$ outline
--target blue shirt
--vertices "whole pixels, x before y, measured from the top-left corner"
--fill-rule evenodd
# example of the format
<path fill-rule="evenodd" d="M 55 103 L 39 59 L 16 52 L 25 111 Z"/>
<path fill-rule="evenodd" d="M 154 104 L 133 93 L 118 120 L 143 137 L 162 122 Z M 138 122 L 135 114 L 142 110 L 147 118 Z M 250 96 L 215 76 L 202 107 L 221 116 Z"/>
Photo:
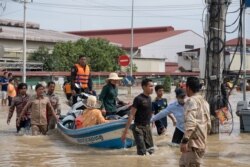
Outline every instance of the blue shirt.
<path fill-rule="evenodd" d="M 181 105 L 177 102 L 179 101 L 176 101 L 170 104 L 163 110 L 157 114 L 155 115 L 151 118 L 151 122 L 154 122 L 172 113 L 175 117 L 177 121 L 176 126 L 180 131 L 184 132 L 185 128 L 184 127 L 184 106 Z"/>
<path fill-rule="evenodd" d="M 5 85 L 2 85 L 2 91 L 7 91 L 8 85 L 8 79 L 4 77 L 3 76 L 0 80 L 0 83 Z M 7 83 L 7 84 L 6 85 L 6 83 Z"/>
<path fill-rule="evenodd" d="M 159 99 L 155 99 L 153 102 L 153 106 L 154 114 L 156 114 L 160 112 L 167 107 L 168 103 L 167 105 L 167 99 L 166 98 L 163 98 Z"/>

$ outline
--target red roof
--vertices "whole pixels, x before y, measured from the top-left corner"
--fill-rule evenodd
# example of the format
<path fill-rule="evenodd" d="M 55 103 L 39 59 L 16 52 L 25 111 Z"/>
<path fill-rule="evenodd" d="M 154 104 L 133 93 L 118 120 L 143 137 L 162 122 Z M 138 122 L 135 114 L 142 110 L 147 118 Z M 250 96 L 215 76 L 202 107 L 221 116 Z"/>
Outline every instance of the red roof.
<path fill-rule="evenodd" d="M 136 48 L 157 41 L 177 35 L 185 32 L 189 30 L 176 30 L 171 26 L 166 26 L 164 27 L 150 27 L 138 28 L 134 28 L 134 47 Z M 108 30 L 101 30 L 83 31 L 79 31 L 67 32 L 71 34 L 87 37 L 100 38 L 102 38 L 109 40 L 108 41 L 121 44 L 123 48 L 130 48 L 131 46 L 131 29 L 112 29 Z"/>
<path fill-rule="evenodd" d="M 237 46 L 238 42 L 238 40 L 241 38 L 237 38 L 229 40 L 226 42 L 227 47 L 228 46 Z M 249 46 L 250 46 L 250 39 L 246 39 L 246 45 Z"/>
<path fill-rule="evenodd" d="M 178 63 L 172 62 L 166 62 L 165 65 L 165 72 L 167 73 L 171 73 L 172 74 L 177 72 L 179 68 L 178 65 Z"/>

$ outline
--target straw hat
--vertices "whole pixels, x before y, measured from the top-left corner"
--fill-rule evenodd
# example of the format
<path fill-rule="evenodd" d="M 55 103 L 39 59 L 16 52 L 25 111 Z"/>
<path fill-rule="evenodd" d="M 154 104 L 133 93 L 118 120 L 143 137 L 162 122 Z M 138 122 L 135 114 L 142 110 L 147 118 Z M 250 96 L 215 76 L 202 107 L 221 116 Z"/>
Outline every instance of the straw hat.
<path fill-rule="evenodd" d="M 116 73 L 110 73 L 109 76 L 110 77 L 106 79 L 109 80 L 121 80 L 122 78 L 117 76 L 119 75 Z"/>
<path fill-rule="evenodd" d="M 89 97 L 83 101 L 84 106 L 89 109 L 98 108 L 102 107 L 101 106 L 101 102 L 97 100 L 96 96 L 89 95 L 91 96 L 87 96 Z"/>

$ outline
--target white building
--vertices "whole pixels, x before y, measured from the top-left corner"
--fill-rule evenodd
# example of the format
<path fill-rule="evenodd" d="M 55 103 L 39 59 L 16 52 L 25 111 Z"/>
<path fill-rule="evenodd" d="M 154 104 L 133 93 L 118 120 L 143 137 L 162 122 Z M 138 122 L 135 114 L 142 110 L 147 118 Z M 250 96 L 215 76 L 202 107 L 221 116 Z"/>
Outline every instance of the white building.
<path fill-rule="evenodd" d="M 232 39 L 226 42 L 226 49 L 230 54 L 230 59 L 228 63 L 229 64 L 231 62 L 230 70 L 234 71 L 238 71 L 240 69 L 241 63 L 241 55 L 240 48 L 239 46 L 237 47 L 238 41 L 238 39 L 236 38 L 234 39 Z M 245 62 L 242 62 L 242 63 L 246 63 L 246 70 L 250 71 L 250 39 L 246 39 L 246 58 Z M 243 68 L 243 64 L 242 65 L 242 70 Z M 234 54 L 235 52 L 235 56 Z M 236 52 L 235 51 L 236 49 Z"/>
<path fill-rule="evenodd" d="M 204 38 L 191 30 L 176 30 L 170 26 L 165 27 L 156 27 L 134 28 L 134 44 L 133 48 L 136 53 L 136 57 L 150 59 L 165 59 L 166 62 L 178 62 L 178 57 L 177 53 L 197 48 L 204 48 Z M 93 38 L 103 38 L 115 43 L 119 43 L 123 49 L 127 50 L 128 54 L 130 54 L 131 42 L 131 29 L 112 29 L 110 30 L 104 30 L 82 31 L 78 31 L 68 32 L 68 33 L 81 36 Z M 137 66 L 140 66 L 139 61 L 142 61 L 143 59 L 135 61 Z M 138 71 L 145 70 L 140 67 Z"/>

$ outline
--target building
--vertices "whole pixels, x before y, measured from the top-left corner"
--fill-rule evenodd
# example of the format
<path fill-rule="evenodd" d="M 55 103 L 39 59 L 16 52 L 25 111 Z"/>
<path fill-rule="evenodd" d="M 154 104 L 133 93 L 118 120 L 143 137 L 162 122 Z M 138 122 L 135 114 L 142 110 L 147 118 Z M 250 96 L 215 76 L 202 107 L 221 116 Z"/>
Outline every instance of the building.
<path fill-rule="evenodd" d="M 134 62 L 132 63 L 136 64 L 137 68 L 137 72 L 165 72 L 165 59 L 155 58 L 139 58 L 137 57 L 133 59 Z"/>
<path fill-rule="evenodd" d="M 178 57 L 177 53 L 187 50 L 198 48 L 204 48 L 204 38 L 191 30 L 176 30 L 171 26 L 165 26 L 163 27 L 154 27 L 134 28 L 134 44 L 133 48 L 135 53 L 135 57 L 146 58 L 153 58 L 164 59 L 168 62 L 178 62 Z M 109 30 L 104 30 L 82 31 L 73 31 L 68 33 L 76 35 L 88 37 L 93 38 L 102 38 L 106 39 L 111 42 L 120 43 L 122 48 L 126 50 L 129 55 L 131 46 L 131 29 L 111 29 Z"/>
<path fill-rule="evenodd" d="M 205 73 L 206 59 L 206 55 L 205 48 L 198 48 L 194 49 L 188 50 L 181 52 L 177 53 L 178 55 L 178 64 L 181 68 L 181 71 L 196 72 L 200 72 L 200 78 L 205 78 Z"/>
<path fill-rule="evenodd" d="M 241 51 L 239 46 L 239 39 L 237 38 L 234 39 L 228 40 L 226 43 L 226 52 L 227 50 L 230 54 L 230 58 L 228 62 L 229 65 L 232 60 L 232 62 L 230 68 L 231 71 L 238 71 L 240 69 L 241 63 Z M 246 66 L 246 70 L 250 70 L 250 39 L 246 39 L 246 61 L 245 59 Z M 243 70 L 243 65 L 242 68 Z M 235 52 L 235 56 L 234 54 Z"/>
<path fill-rule="evenodd" d="M 23 51 L 23 22 L 19 21 L 11 20 L 4 20 L 0 19 L 0 68 L 5 69 L 19 69 L 22 63 Z M 27 25 L 27 36 L 26 34 L 27 40 L 27 57 L 41 46 L 44 46 L 52 50 L 55 44 L 58 42 L 75 41 L 83 37 L 78 36 L 56 31 L 40 29 L 39 24 L 28 22 Z M 35 69 L 42 68 L 41 63 L 35 65 L 29 62 L 27 64 L 27 69 Z"/>

